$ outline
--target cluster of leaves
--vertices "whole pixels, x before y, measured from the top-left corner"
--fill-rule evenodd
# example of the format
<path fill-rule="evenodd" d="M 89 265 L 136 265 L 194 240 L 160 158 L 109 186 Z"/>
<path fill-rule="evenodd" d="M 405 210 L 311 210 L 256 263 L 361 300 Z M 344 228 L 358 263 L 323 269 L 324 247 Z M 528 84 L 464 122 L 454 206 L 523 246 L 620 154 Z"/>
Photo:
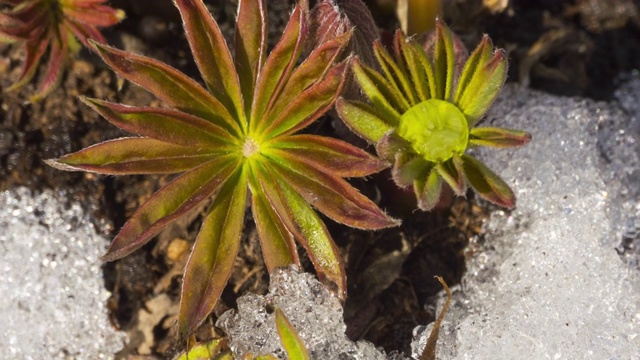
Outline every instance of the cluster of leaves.
<path fill-rule="evenodd" d="M 393 164 L 392 177 L 399 187 L 413 187 L 420 209 L 430 210 L 437 204 L 446 182 L 457 195 L 464 195 L 469 185 L 484 199 L 509 209 L 515 206 L 515 196 L 507 184 L 478 160 L 465 152 L 470 148 L 480 146 L 503 148 L 525 145 L 531 138 L 527 132 L 493 127 L 474 127 L 484 116 L 501 89 L 507 74 L 507 62 L 503 51 L 495 51 L 489 38 L 485 36 L 477 48 L 468 58 L 460 41 L 445 24 L 437 20 L 435 30 L 422 47 L 414 38 L 406 38 L 400 30 L 395 35 L 392 56 L 378 40 L 372 47 L 382 72 L 355 60 L 352 67 L 357 81 L 371 103 L 367 103 L 338 99 L 336 108 L 340 116 L 353 131 L 376 146 L 377 154 Z"/>
<path fill-rule="evenodd" d="M 235 43 L 235 58 L 231 55 L 219 27 L 201 0 L 176 0 L 193 55 L 207 88 L 164 63 L 93 42 L 96 53 L 122 77 L 148 90 L 170 108 L 135 107 L 87 98 L 81 99 L 118 128 L 140 135 L 107 141 L 47 163 L 59 169 L 117 175 L 134 174 L 183 173 L 158 191 L 135 212 L 113 241 L 104 259 L 113 260 L 126 256 L 142 246 L 169 224 L 209 199 L 213 199 L 185 269 L 178 325 L 181 336 L 191 334 L 212 310 L 229 278 L 238 251 L 248 194 L 265 261 L 269 270 L 299 263 L 296 241 L 306 250 L 320 277 L 333 284 L 339 296 L 344 297 L 346 290 L 345 272 L 339 251 L 315 209 L 341 224 L 362 229 L 380 229 L 398 224 L 348 183 L 344 178 L 365 176 L 387 167 L 385 162 L 343 141 L 316 135 L 296 135 L 332 107 L 342 88 L 351 57 L 335 62 L 349 40 L 351 32 L 329 39 L 315 47 L 301 64 L 297 64 L 308 35 L 309 4 L 304 0 L 298 2 L 280 40 L 271 53 L 267 53 L 267 19 L 264 0 L 244 0 L 239 3 Z"/>
<path fill-rule="evenodd" d="M 288 359 L 293 360 L 310 360 L 308 351 L 304 343 L 293 325 L 284 314 L 280 308 L 275 307 L 275 323 L 279 338 Z M 176 358 L 176 360 L 233 360 L 235 357 L 233 353 L 227 349 L 226 339 L 214 339 L 209 342 L 197 345 L 188 350 L 184 353 Z M 275 356 L 268 354 L 255 356 L 252 354 L 245 354 L 242 359 L 247 360 L 278 360 Z"/>
<path fill-rule="evenodd" d="M 103 4 L 107 0 L 0 0 L 0 4 L 8 4 L 10 8 L 0 13 L 0 42 L 21 44 L 24 48 L 25 58 L 22 73 L 18 81 L 7 90 L 17 90 L 32 80 L 36 73 L 41 60 L 48 51 L 48 58 L 44 76 L 35 94 L 31 96 L 30 101 L 38 101 L 48 94 L 59 84 L 65 63 L 69 56 L 78 52 L 81 44 L 88 46 L 89 38 L 104 43 L 104 39 L 98 28 L 114 25 L 124 18 L 124 13 Z"/>
<path fill-rule="evenodd" d="M 442 22 L 424 46 L 398 32 L 395 38 L 393 57 L 376 39 L 371 63 L 378 61 L 382 74 L 344 49 L 363 51 L 376 36 L 371 15 L 357 10 L 365 5 L 359 0 L 345 0 L 349 12 L 338 11 L 334 0 L 321 1 L 312 13 L 306 0 L 299 0 L 277 45 L 268 53 L 266 0 L 239 0 L 233 56 L 204 0 L 174 0 L 183 20 L 185 34 L 205 86 L 164 63 L 104 45 L 96 26 L 106 26 L 120 19 L 117 12 L 102 5 L 103 0 L 0 0 L 11 4 L 26 3 L 13 8 L 13 17 L 0 17 L 1 30 L 16 39 L 26 38 L 27 60 L 20 85 L 30 79 L 40 57 L 49 45 L 53 48 L 41 94 L 50 90 L 59 77 L 56 69 L 76 37 L 89 45 L 119 76 L 146 89 L 166 105 L 162 108 L 127 105 L 86 98 L 81 100 L 116 126 L 137 136 L 114 139 L 47 162 L 58 169 L 114 175 L 137 174 L 180 174 L 144 202 L 115 237 L 104 259 L 108 261 L 122 258 L 143 246 L 168 225 L 187 213 L 210 203 L 184 273 L 178 324 L 180 336 L 190 336 L 210 313 L 229 279 L 239 248 L 248 199 L 268 271 L 299 263 L 297 244 L 304 248 L 319 274 L 343 299 L 346 291 L 345 269 L 339 252 L 317 211 L 337 222 L 359 229 L 375 230 L 399 224 L 349 184 L 344 178 L 368 176 L 393 164 L 393 179 L 401 186 L 413 186 L 421 209 L 430 210 L 436 203 L 446 182 L 461 196 L 469 183 L 485 199 L 507 207 L 514 206 L 515 196 L 505 183 L 477 160 L 465 153 L 469 147 L 481 145 L 505 147 L 525 144 L 530 138 L 525 132 L 488 127 L 475 128 L 498 93 L 506 77 L 506 61 L 502 52 L 495 52 L 486 37 L 465 64 L 458 40 Z M 336 107 L 342 119 L 357 133 L 375 145 L 381 159 L 341 140 L 300 132 L 333 107 L 343 89 L 349 68 L 353 69 L 357 81 L 371 103 L 339 99 Z M 33 29 L 33 23 L 44 16 L 50 25 Z M 352 39 L 354 23 L 368 31 Z"/>

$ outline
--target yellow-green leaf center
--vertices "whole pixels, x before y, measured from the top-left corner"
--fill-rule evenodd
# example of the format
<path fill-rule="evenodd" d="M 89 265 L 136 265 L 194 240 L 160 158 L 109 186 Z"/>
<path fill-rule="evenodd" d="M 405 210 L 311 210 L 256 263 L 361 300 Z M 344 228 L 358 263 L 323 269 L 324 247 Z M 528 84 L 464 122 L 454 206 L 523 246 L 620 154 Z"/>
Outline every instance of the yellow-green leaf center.
<path fill-rule="evenodd" d="M 469 133 L 466 119 L 460 110 L 452 104 L 441 100 L 431 99 L 422 102 L 412 107 L 402 115 L 396 130 L 398 135 L 410 143 L 415 151 L 429 161 L 439 163 L 446 161 L 455 155 L 462 155 L 467 148 Z"/>
<path fill-rule="evenodd" d="M 249 137 L 248 136 L 243 144 L 242 151 L 242 153 L 245 158 L 249 158 L 259 152 L 260 148 L 258 143 L 253 139 Z"/>

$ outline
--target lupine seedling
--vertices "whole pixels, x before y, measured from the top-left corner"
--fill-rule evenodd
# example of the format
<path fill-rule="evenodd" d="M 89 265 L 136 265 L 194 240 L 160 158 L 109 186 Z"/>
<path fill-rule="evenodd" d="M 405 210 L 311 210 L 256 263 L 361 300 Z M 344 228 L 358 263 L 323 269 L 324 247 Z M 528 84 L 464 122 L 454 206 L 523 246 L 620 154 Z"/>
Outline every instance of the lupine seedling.
<path fill-rule="evenodd" d="M 267 54 L 267 20 L 264 0 L 240 0 L 237 18 L 234 58 L 230 53 L 219 27 L 201 0 L 174 0 L 183 20 L 185 32 L 195 60 L 206 85 L 206 89 L 177 70 L 161 62 L 96 43 L 94 49 L 118 75 L 148 90 L 166 104 L 168 108 L 138 107 L 85 98 L 84 102 L 121 129 L 140 135 L 104 142 L 47 163 L 59 169 L 117 175 L 140 174 L 184 173 L 159 190 L 136 211 L 116 236 L 104 258 L 108 261 L 122 258 L 144 245 L 170 223 L 209 199 L 213 199 L 196 240 L 184 274 L 178 325 L 181 336 L 192 334 L 212 310 L 229 278 L 239 247 L 248 195 L 268 270 L 299 263 L 295 240 L 305 249 L 321 278 L 334 285 L 339 296 L 344 297 L 346 289 L 344 266 L 338 250 L 316 209 L 337 222 L 360 229 L 380 229 L 398 224 L 345 181 L 345 177 L 361 177 L 381 170 L 386 165 L 383 161 L 343 141 L 311 134 L 297 134 L 331 108 L 341 89 L 350 58 L 338 63 L 334 61 L 350 38 L 348 33 L 318 45 L 301 64 L 297 65 L 307 34 L 308 2 L 303 0 L 296 5 L 280 40 L 271 53 Z"/>
<path fill-rule="evenodd" d="M 428 38 L 424 47 L 412 38 L 407 38 L 399 31 L 395 35 L 393 57 L 378 41 L 374 45 L 374 53 L 382 69 L 381 73 L 355 60 L 352 66 L 356 79 L 370 103 L 357 102 L 340 99 L 335 103 L 339 115 L 350 128 L 366 140 L 374 144 L 379 155 L 393 164 L 392 175 L 394 182 L 401 187 L 413 187 L 419 208 L 423 210 L 433 209 L 438 202 L 445 182 L 458 195 L 464 195 L 469 184 L 481 198 L 507 208 L 515 207 L 515 196 L 507 184 L 478 160 L 465 152 L 470 148 L 480 146 L 503 148 L 521 146 L 530 141 L 531 137 L 527 132 L 494 127 L 476 127 L 497 96 L 506 78 L 507 62 L 503 51 L 494 49 L 487 35 L 466 61 L 459 50 L 461 43 L 446 25 L 438 21 L 433 35 Z"/>
<path fill-rule="evenodd" d="M 88 46 L 88 39 L 104 43 L 104 39 L 98 28 L 113 26 L 124 18 L 124 13 L 105 5 L 106 0 L 0 0 L 0 4 L 8 4 L 10 8 L 0 13 L 0 42 L 20 44 L 24 49 L 24 63 L 21 75 L 17 82 L 7 89 L 9 91 L 16 90 L 22 87 L 33 79 L 42 59 L 48 51 L 48 59 L 43 78 L 37 89 L 36 93 L 29 98 L 32 103 L 40 100 L 54 90 L 60 82 L 65 64 L 70 55 L 76 54 L 80 50 L 81 45 Z"/>
<path fill-rule="evenodd" d="M 307 349 L 295 328 L 284 314 L 280 308 L 275 307 L 275 318 L 276 328 L 281 343 L 289 360 L 309 360 L 310 358 Z M 236 359 L 236 355 L 227 349 L 226 339 L 214 339 L 209 342 L 197 345 L 180 355 L 174 360 L 229 360 Z M 277 357 L 269 354 L 255 356 L 252 354 L 246 354 L 241 358 L 244 360 L 277 360 Z"/>

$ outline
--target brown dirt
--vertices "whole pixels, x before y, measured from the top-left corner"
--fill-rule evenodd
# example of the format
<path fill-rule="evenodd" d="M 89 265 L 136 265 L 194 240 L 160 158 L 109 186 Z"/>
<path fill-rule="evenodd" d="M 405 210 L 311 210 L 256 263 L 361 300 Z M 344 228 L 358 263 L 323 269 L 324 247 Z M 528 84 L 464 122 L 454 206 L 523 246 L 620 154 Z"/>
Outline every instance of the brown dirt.
<path fill-rule="evenodd" d="M 465 269 L 465 257 L 474 251 L 468 241 L 481 242 L 480 229 L 490 209 L 476 204 L 472 195 L 467 199 L 455 199 L 451 205 L 430 213 L 414 212 L 411 198 L 389 186 L 388 175 L 384 173 L 367 180 L 354 181 L 354 185 L 373 199 L 379 193 L 381 205 L 405 221 L 402 227 L 374 233 L 352 230 L 326 220 L 345 257 L 349 282 L 345 313 L 349 336 L 353 339 L 365 338 L 386 349 L 407 351 L 413 327 L 433 321 L 434 296 L 442 289 L 433 276 L 441 274 L 450 286 L 458 284 Z M 51 188 L 70 201 L 81 203 L 94 214 L 99 231 L 111 237 L 137 207 L 166 181 L 166 177 L 147 176 L 109 177 L 57 171 L 45 165 L 43 159 L 60 156 L 98 142 L 124 135 L 79 101 L 76 96 L 82 95 L 137 105 L 153 104 L 155 100 L 140 88 L 127 84 L 118 92 L 116 77 L 94 55 L 84 52 L 71 64 L 61 87 L 39 104 L 24 105 L 25 96 L 34 90 L 29 86 L 21 94 L 5 93 L 0 101 L 0 190 L 24 185 L 36 192 Z M 597 1 L 536 1 L 514 0 L 507 11 L 497 14 L 479 9 L 480 0 L 456 0 L 445 16 L 467 44 L 473 46 L 484 32 L 490 34 L 496 45 L 507 49 L 511 60 L 510 81 L 524 82 L 533 87 L 558 94 L 590 96 L 599 99 L 609 99 L 619 73 L 640 69 L 640 28 L 637 17 L 626 16 L 638 10 L 638 1 L 615 1 L 626 10 L 603 20 L 604 14 L 592 11 Z M 179 296 L 181 270 L 201 219 L 200 209 L 186 219 L 173 225 L 141 250 L 126 258 L 104 266 L 106 288 L 113 292 L 109 305 L 115 326 L 132 334 L 132 342 L 119 356 L 124 357 L 145 352 L 148 358 L 168 358 L 182 348 L 182 344 L 175 344 L 172 325 Z M 179 17 L 169 0 L 157 0 L 157 6 L 141 7 L 137 1 L 119 0 L 112 3 L 128 12 L 127 20 L 106 32 L 109 42 L 162 60 L 197 78 L 197 74 L 181 31 Z M 247 219 L 241 253 L 232 276 L 213 317 L 235 304 L 237 297 L 248 292 L 265 293 L 268 281 L 254 227 Z M 16 48 L 0 46 L 0 86 L 5 89 L 19 75 L 22 53 Z M 231 35 L 236 1 L 209 2 L 225 32 Z M 270 5 L 272 44 L 289 15 L 290 1 Z M 396 24 L 393 16 L 380 1 L 368 1 L 380 26 L 389 33 Z M 324 118 L 313 129 L 340 138 L 341 131 L 333 129 L 330 119 Z M 197 335 L 204 339 L 216 332 L 211 321 Z M 158 313 L 157 320 L 148 321 L 141 313 Z M 152 329 L 153 339 L 141 335 L 145 329 Z M 313 271 L 306 260 L 306 269 Z"/>

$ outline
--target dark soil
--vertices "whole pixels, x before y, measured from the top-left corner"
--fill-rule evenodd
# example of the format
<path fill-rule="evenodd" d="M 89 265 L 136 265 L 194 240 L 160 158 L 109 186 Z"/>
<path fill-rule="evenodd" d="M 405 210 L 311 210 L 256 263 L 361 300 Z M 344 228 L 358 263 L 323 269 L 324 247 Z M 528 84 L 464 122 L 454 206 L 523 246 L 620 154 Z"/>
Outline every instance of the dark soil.
<path fill-rule="evenodd" d="M 429 213 L 417 212 L 411 196 L 390 186 L 389 174 L 383 173 L 366 180 L 357 180 L 352 183 L 395 216 L 403 218 L 402 227 L 376 232 L 357 231 L 326 221 L 343 253 L 347 267 L 349 286 L 345 312 L 349 336 L 353 339 L 364 338 L 388 350 L 407 351 L 413 327 L 433 321 L 435 295 L 442 289 L 433 275 L 442 275 L 450 287 L 458 284 L 465 270 L 465 260 L 481 240 L 481 227 L 491 209 L 470 197 L 456 199 Z M 496 14 L 482 7 L 480 0 L 450 0 L 445 19 L 471 49 L 484 33 L 488 33 L 496 45 L 508 51 L 510 62 L 509 80 L 556 94 L 585 96 L 600 99 L 611 99 L 619 74 L 640 69 L 640 31 L 639 2 L 631 0 L 531 0 L 513 0 L 507 9 Z M 76 99 L 81 95 L 136 105 L 157 104 L 157 100 L 140 88 L 127 84 L 119 91 L 117 78 L 92 54 L 84 52 L 71 63 L 61 87 L 39 104 L 24 104 L 24 98 L 35 89 L 30 85 L 21 93 L 3 93 L 0 107 L 0 190 L 23 185 L 37 192 L 51 188 L 70 201 L 81 203 L 95 215 L 97 228 L 109 237 L 113 236 L 135 209 L 168 179 L 154 176 L 103 177 L 90 174 L 61 172 L 44 165 L 43 159 L 57 157 L 101 141 L 125 135 Z M 181 270 L 201 219 L 201 209 L 188 218 L 173 225 L 143 249 L 126 258 L 104 266 L 105 287 L 114 293 L 109 302 L 114 326 L 131 333 L 131 343 L 119 356 L 142 354 L 154 358 L 169 358 L 184 346 L 175 342 L 173 323 L 179 298 Z M 197 72 L 182 32 L 179 16 L 169 0 L 157 0 L 152 7 L 142 1 L 114 0 L 112 5 L 126 10 L 128 19 L 104 33 L 112 44 L 162 60 L 198 79 Z M 269 282 L 252 222 L 247 219 L 241 253 L 230 281 L 210 321 L 197 336 L 205 340 L 217 331 L 212 325 L 217 315 L 234 305 L 238 297 L 249 292 L 265 293 Z M 19 49 L 0 45 L 0 86 L 5 89 L 18 77 L 22 60 Z M 269 1 L 272 47 L 289 16 L 292 1 Z M 236 1 L 207 1 L 226 35 L 232 36 Z M 389 11 L 388 0 L 367 1 L 383 33 L 390 34 L 396 26 L 394 14 Z M 333 128 L 334 119 L 325 116 L 312 129 L 340 138 L 342 132 Z M 155 322 L 141 321 L 140 313 L 158 314 Z M 154 336 L 150 339 L 141 334 L 150 328 Z M 164 297 L 170 300 L 160 305 L 156 300 Z M 306 260 L 306 270 L 313 270 Z"/>

